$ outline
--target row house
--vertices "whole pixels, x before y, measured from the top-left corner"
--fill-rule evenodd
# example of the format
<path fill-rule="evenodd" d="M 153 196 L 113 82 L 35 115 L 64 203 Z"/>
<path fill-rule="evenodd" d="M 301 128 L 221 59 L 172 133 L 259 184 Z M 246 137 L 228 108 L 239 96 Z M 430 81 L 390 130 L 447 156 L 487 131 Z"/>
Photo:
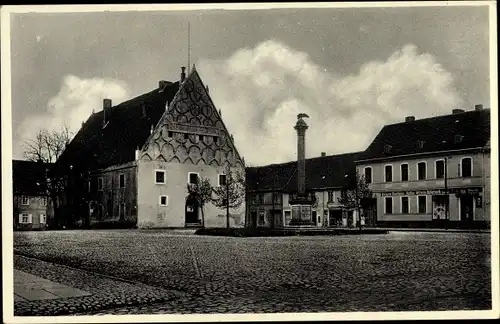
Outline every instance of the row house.
<path fill-rule="evenodd" d="M 194 65 L 188 76 L 183 66 L 179 82 L 159 81 L 158 88 L 113 107 L 111 99 L 103 99 L 103 109 L 89 117 L 56 163 L 57 172 L 66 176 L 72 189 L 68 203 L 75 213 L 81 212 L 80 218 L 92 225 L 109 226 L 127 226 L 143 228 L 208 227 L 224 227 L 226 223 L 226 213 L 211 204 L 204 205 L 203 213 L 196 199 L 188 194 L 187 185 L 196 183 L 199 178 L 208 178 L 213 186 L 225 183 L 226 170 L 244 173 L 244 161 L 236 149 L 233 137 L 228 131 L 209 94 L 209 89 L 203 83 Z M 230 211 L 231 226 L 243 226 L 245 205 Z"/>
<path fill-rule="evenodd" d="M 356 176 L 355 161 L 360 153 L 352 153 L 328 156 L 323 152 L 321 157 L 310 158 L 305 160 L 306 180 L 306 190 L 315 195 L 316 200 L 312 207 L 312 219 L 316 227 L 343 227 L 356 226 L 357 219 L 355 211 L 346 209 L 338 201 L 343 190 L 349 189 L 350 179 Z M 297 183 L 297 161 L 278 164 L 246 168 L 247 193 L 246 202 L 247 208 L 246 225 L 250 227 L 266 227 L 281 228 L 289 226 L 291 219 L 291 207 L 289 203 L 289 195 L 296 191 Z"/>
<path fill-rule="evenodd" d="M 383 128 L 370 145 L 359 157 L 356 162 L 358 172 L 364 175 L 376 198 L 377 225 L 383 227 L 485 227 L 489 226 L 490 217 L 490 111 L 478 104 L 472 112 L 454 108 L 452 114 L 416 120 L 413 116 L 407 117 L 404 122 L 388 125 Z"/>
<path fill-rule="evenodd" d="M 40 162 L 36 162 L 20 160 L 12 160 L 13 182 L 13 192 L 14 230 L 42 230 L 47 228 L 47 222 L 52 218 L 53 212 L 52 204 L 47 191 L 47 173 L 51 166 L 51 164 Z"/>

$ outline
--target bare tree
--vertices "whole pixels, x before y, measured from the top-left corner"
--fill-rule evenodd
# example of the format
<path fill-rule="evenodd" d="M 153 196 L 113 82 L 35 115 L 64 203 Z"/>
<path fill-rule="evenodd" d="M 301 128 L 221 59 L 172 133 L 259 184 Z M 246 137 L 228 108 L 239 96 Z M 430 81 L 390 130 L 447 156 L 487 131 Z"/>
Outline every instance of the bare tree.
<path fill-rule="evenodd" d="M 240 171 L 233 171 L 228 167 L 225 172 L 225 183 L 221 184 L 213 189 L 215 197 L 211 200 L 216 207 L 223 209 L 224 207 L 226 210 L 226 225 L 228 229 L 230 226 L 230 216 L 229 209 L 235 209 L 241 206 L 245 199 L 245 181 L 244 174 Z"/>
<path fill-rule="evenodd" d="M 34 139 L 25 140 L 25 145 L 24 156 L 27 160 L 32 161 L 48 163 L 52 163 L 56 162 L 70 142 L 72 137 L 71 133 L 65 124 L 61 129 L 62 130 L 49 132 L 48 130 L 40 130 L 36 135 Z"/>
<path fill-rule="evenodd" d="M 70 132 L 68 127 L 64 124 L 59 131 L 40 130 L 36 135 L 34 139 L 25 140 L 25 145 L 24 156 L 27 160 L 31 161 L 47 163 L 55 163 L 61 155 L 70 142 L 73 134 Z M 66 183 L 64 178 L 56 176 L 47 168 L 45 177 L 47 194 L 51 199 L 54 211 L 54 220 L 57 226 L 60 218 L 59 215 L 59 201 L 65 193 L 66 189 Z"/>
<path fill-rule="evenodd" d="M 201 210 L 202 218 L 202 225 L 204 228 L 205 224 L 204 207 L 206 203 L 210 202 L 212 199 L 213 188 L 208 178 L 204 178 L 202 179 L 198 178 L 196 184 L 187 184 L 188 197 L 193 197 L 196 201 Z"/>
<path fill-rule="evenodd" d="M 359 221 L 358 224 L 361 231 L 361 216 L 360 211 L 363 205 L 363 201 L 368 198 L 371 198 L 373 194 L 366 181 L 364 176 L 359 174 L 359 172 L 356 172 L 356 176 L 351 178 L 347 174 L 348 184 L 346 189 L 342 190 L 341 195 L 342 196 L 338 198 L 338 202 L 346 208 L 352 210 L 356 210 L 358 214 Z"/>

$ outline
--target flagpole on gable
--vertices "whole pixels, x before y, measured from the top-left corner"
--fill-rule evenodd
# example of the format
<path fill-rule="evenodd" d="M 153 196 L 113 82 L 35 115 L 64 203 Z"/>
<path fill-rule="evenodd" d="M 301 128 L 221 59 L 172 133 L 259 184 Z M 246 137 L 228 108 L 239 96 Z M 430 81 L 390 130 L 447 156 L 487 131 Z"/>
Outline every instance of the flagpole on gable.
<path fill-rule="evenodd" d="M 188 66 L 187 64 L 188 70 L 188 76 L 190 73 L 190 68 L 191 70 L 190 63 L 190 22 L 188 22 Z"/>

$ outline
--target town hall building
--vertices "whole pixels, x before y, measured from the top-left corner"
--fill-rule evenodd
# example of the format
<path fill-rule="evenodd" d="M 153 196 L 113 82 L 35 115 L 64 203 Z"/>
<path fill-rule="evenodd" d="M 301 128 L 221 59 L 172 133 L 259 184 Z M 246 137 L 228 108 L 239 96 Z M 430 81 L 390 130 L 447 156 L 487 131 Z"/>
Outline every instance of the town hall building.
<path fill-rule="evenodd" d="M 111 99 L 103 99 L 103 110 L 92 114 L 79 131 L 56 163 L 56 169 L 59 174 L 64 174 L 69 185 L 67 204 L 71 206 L 74 213 L 82 213 L 77 217 L 91 224 L 127 225 L 142 228 L 196 227 L 226 227 L 226 212 L 209 203 L 205 204 L 202 211 L 198 201 L 188 194 L 188 184 L 196 184 L 199 179 L 208 179 L 213 187 L 225 185 L 227 169 L 244 175 L 245 165 L 235 146 L 233 137 L 224 125 L 221 114 L 216 108 L 209 95 L 209 88 L 205 87 L 194 65 L 187 77 L 183 66 L 179 82 L 159 81 L 158 88 L 113 107 Z M 230 212 L 230 226 L 244 226 L 245 203 Z"/>

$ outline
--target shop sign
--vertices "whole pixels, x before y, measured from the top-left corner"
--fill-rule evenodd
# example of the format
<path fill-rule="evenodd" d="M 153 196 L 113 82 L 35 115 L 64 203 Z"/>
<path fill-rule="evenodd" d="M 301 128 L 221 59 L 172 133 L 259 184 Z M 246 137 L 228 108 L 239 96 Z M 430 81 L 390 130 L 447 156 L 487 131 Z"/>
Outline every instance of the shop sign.
<path fill-rule="evenodd" d="M 381 192 L 375 194 L 382 197 L 391 196 L 401 196 L 424 195 L 446 195 L 446 190 L 442 189 L 430 189 L 428 190 L 417 190 L 409 191 L 387 192 Z M 447 190 L 448 193 L 449 194 L 472 195 L 478 194 L 478 193 L 482 192 L 482 188 L 451 188 Z"/>

